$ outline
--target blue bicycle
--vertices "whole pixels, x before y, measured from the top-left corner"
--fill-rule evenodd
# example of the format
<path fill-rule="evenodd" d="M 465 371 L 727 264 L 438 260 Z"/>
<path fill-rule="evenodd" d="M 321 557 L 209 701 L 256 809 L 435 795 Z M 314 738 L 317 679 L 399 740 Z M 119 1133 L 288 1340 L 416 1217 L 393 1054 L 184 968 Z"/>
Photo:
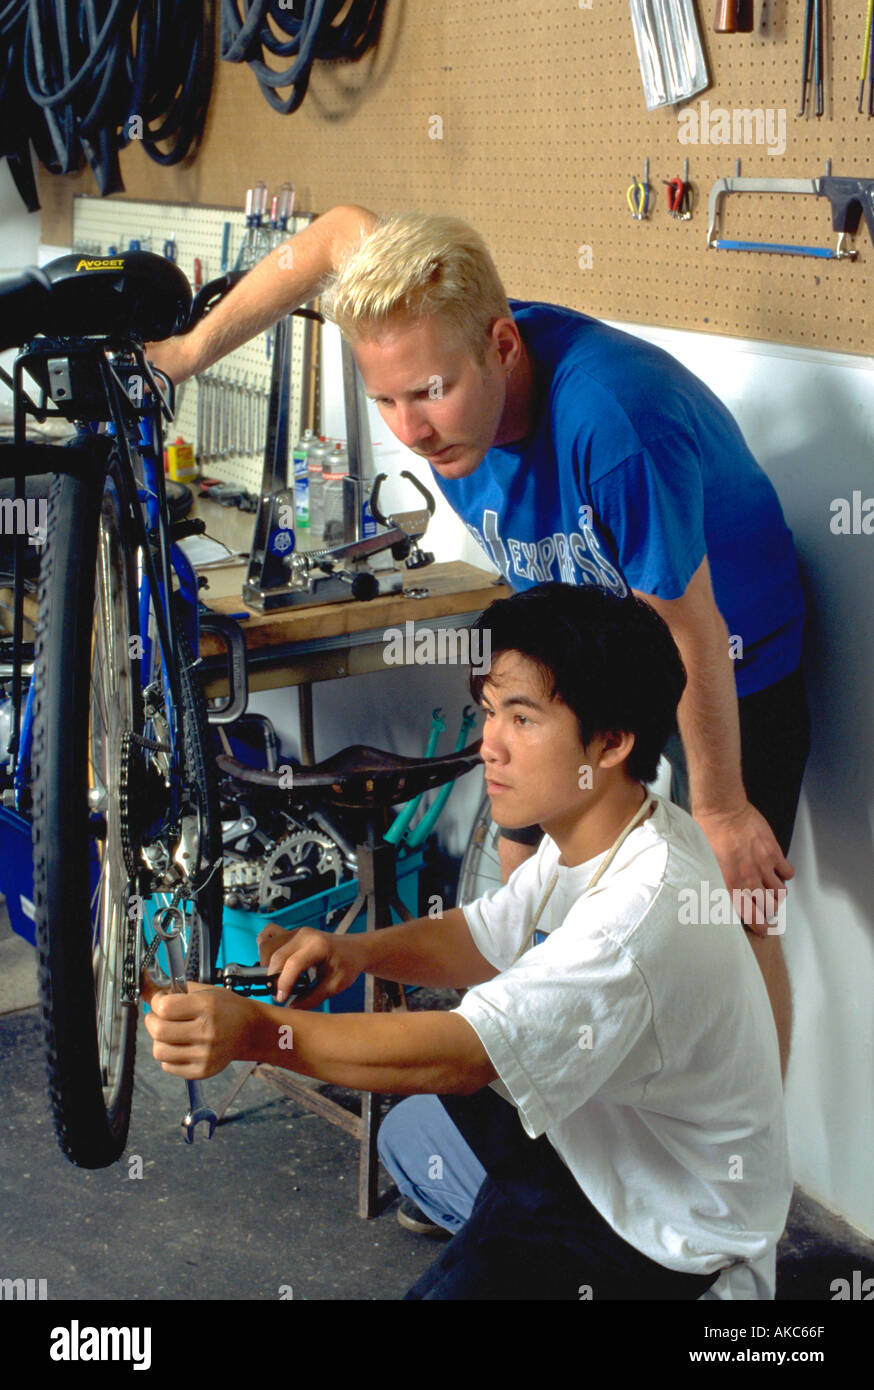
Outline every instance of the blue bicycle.
<path fill-rule="evenodd" d="M 201 523 L 170 520 L 163 470 L 162 422 L 172 420 L 172 386 L 149 368 L 143 344 L 188 329 L 230 287 L 236 277 L 224 276 L 193 296 L 177 265 L 143 251 L 112 258 L 67 257 L 0 282 L 0 347 L 22 346 L 13 370 L 14 442 L 0 445 L 0 476 L 15 478 L 15 503 L 24 502 L 29 480 L 51 473 L 46 532 L 39 559 L 39 612 L 32 678 L 23 717 L 18 719 L 24 649 L 22 630 L 25 536 L 16 534 L 12 654 L 14 697 L 11 776 L 17 808 L 32 815 L 35 924 L 50 1093 L 58 1139 L 66 1156 L 83 1167 L 103 1167 L 119 1158 L 126 1142 L 131 1108 L 139 985 L 144 966 L 160 974 L 183 954 L 185 979 L 213 980 L 222 914 L 222 845 L 217 776 L 209 745 L 207 711 L 194 669 L 199 638 L 196 577 L 177 542 Z M 76 423 L 76 434 L 62 447 L 27 440 L 27 420 L 50 416 Z"/>

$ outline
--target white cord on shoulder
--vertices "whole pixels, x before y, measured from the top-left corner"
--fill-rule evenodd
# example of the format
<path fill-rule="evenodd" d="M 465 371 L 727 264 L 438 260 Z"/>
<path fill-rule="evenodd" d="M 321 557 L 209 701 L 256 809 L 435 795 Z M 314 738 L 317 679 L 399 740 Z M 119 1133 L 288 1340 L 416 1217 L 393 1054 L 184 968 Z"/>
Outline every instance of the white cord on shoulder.
<path fill-rule="evenodd" d="M 654 802 L 654 796 L 647 794 L 642 805 L 621 832 L 601 861 L 593 876 L 580 896 L 584 896 L 596 885 L 607 869 L 627 837 L 645 817 Z M 514 958 L 513 965 L 517 962 L 532 943 L 541 917 L 548 901 L 558 881 L 558 867 L 556 867 L 542 899 L 533 918 L 529 932 Z"/>

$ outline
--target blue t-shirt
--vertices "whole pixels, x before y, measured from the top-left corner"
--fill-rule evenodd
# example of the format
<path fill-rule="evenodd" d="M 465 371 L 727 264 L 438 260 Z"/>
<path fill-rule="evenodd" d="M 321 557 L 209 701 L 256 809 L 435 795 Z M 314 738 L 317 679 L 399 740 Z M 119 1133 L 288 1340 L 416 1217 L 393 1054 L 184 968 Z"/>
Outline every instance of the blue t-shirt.
<path fill-rule="evenodd" d="M 473 475 L 458 480 L 434 479 L 446 498 L 515 591 L 549 580 L 595 584 L 623 596 L 629 588 L 667 600 L 681 596 L 706 554 L 716 602 L 729 630 L 739 696 L 761 690 L 793 672 L 800 662 L 803 603 L 793 542 L 773 486 L 748 449 L 734 419 L 709 388 L 665 351 L 580 313 L 548 304 L 510 301 L 537 375 L 532 433 L 519 443 L 490 449 Z"/>

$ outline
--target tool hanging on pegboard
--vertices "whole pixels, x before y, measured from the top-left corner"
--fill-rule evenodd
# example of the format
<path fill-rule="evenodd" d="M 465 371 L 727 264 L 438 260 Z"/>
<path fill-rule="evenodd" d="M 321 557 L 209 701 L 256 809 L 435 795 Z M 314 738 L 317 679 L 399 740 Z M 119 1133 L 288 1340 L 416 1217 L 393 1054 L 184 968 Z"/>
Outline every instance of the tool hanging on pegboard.
<path fill-rule="evenodd" d="M 831 176 L 829 163 L 825 177 L 809 179 L 725 178 L 716 181 L 711 190 L 708 202 L 708 249 L 771 253 L 834 260 L 856 259 L 858 253 L 848 240 L 857 233 L 863 215 L 874 244 L 874 179 Z M 827 198 L 831 206 L 833 228 L 838 234 L 836 248 L 786 243 L 736 240 L 724 238 L 721 234 L 723 208 L 727 197 L 739 194 L 801 194 Z"/>
<path fill-rule="evenodd" d="M 819 118 L 824 114 L 824 87 L 823 64 L 824 30 L 823 0 L 806 0 L 802 60 L 802 89 L 799 116 L 805 115 L 808 111 L 808 86 L 812 83 L 812 92 L 815 114 Z"/>
<path fill-rule="evenodd" d="M 713 30 L 718 33 L 752 33 L 754 26 L 754 7 L 753 0 L 717 0 Z"/>
<path fill-rule="evenodd" d="M 684 101 L 708 86 L 709 80 L 693 0 L 630 0 L 631 19 L 642 79 L 646 106 L 650 110 Z"/>
<path fill-rule="evenodd" d="M 667 188 L 667 204 L 669 215 L 676 220 L 690 220 L 692 213 L 692 186 L 689 180 L 689 159 L 685 158 L 682 177 L 676 176 L 670 180 L 662 180 Z"/>
<path fill-rule="evenodd" d="M 648 216 L 650 204 L 650 188 L 649 179 L 650 161 L 647 157 L 644 162 L 644 173 L 642 182 L 635 173 L 632 177 L 632 181 L 627 190 L 626 197 L 628 205 L 633 217 L 637 221 L 645 220 Z"/>
<path fill-rule="evenodd" d="M 858 112 L 862 114 L 866 77 L 869 83 L 867 113 L 869 117 L 874 116 L 874 0 L 868 0 L 864 40 L 860 76 L 860 85 L 858 103 Z"/>

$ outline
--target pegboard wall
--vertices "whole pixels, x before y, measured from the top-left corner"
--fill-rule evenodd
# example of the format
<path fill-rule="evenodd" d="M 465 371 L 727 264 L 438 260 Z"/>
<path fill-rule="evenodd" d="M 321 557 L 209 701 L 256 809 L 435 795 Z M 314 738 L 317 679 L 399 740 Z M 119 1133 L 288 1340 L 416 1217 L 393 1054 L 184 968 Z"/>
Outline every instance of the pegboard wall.
<path fill-rule="evenodd" d="M 175 422 L 169 438 L 181 437 L 194 444 L 203 473 L 260 494 L 272 363 L 272 333 L 265 333 L 229 354 L 204 374 L 185 383 L 177 392 Z M 203 285 L 221 274 L 224 227 L 228 224 L 228 269 L 234 269 L 246 234 L 244 215 L 239 208 L 220 208 L 79 196 L 74 199 L 72 250 L 93 255 L 107 254 L 112 247 L 122 251 L 138 240 L 141 249 L 161 254 L 171 249 L 179 267 L 193 285 L 195 257 L 200 260 Z M 303 404 L 303 319 L 293 319 L 290 370 L 294 421 L 299 422 Z M 312 218 L 305 214 L 290 218 L 287 235 L 302 229 Z"/>
<path fill-rule="evenodd" d="M 799 0 L 756 0 L 754 33 L 718 36 L 712 29 L 716 0 L 698 0 L 697 13 L 711 84 L 683 106 L 647 112 L 627 0 L 440 0 L 390 0 L 379 50 L 358 65 L 317 64 L 306 101 L 297 113 L 283 117 L 267 106 L 249 69 L 220 62 L 203 145 L 190 168 L 159 168 L 133 147 L 121 159 L 128 195 L 240 206 L 247 186 L 260 176 L 272 187 L 289 178 L 297 187 L 297 206 L 319 213 L 340 202 L 357 202 L 381 212 L 411 209 L 455 212 L 476 225 L 490 244 L 510 295 L 564 303 L 601 317 L 871 354 L 868 302 L 874 289 L 874 249 L 864 225 L 857 238 L 858 259 L 844 262 L 707 249 L 706 197 L 715 180 L 734 174 L 738 158 L 744 177 L 814 178 L 831 158 L 835 175 L 874 176 L 874 119 L 856 112 L 867 0 L 825 0 L 825 114 L 798 117 L 805 5 Z M 725 233 L 732 238 L 834 246 L 829 206 L 824 198 L 752 195 L 727 203 Z M 42 179 L 45 241 L 68 242 L 71 192 L 91 187 L 89 175 Z M 663 182 L 680 173 L 686 156 L 694 192 L 693 217 L 684 223 L 668 216 Z M 648 221 L 633 221 L 625 190 L 648 156 L 655 202 Z"/>

